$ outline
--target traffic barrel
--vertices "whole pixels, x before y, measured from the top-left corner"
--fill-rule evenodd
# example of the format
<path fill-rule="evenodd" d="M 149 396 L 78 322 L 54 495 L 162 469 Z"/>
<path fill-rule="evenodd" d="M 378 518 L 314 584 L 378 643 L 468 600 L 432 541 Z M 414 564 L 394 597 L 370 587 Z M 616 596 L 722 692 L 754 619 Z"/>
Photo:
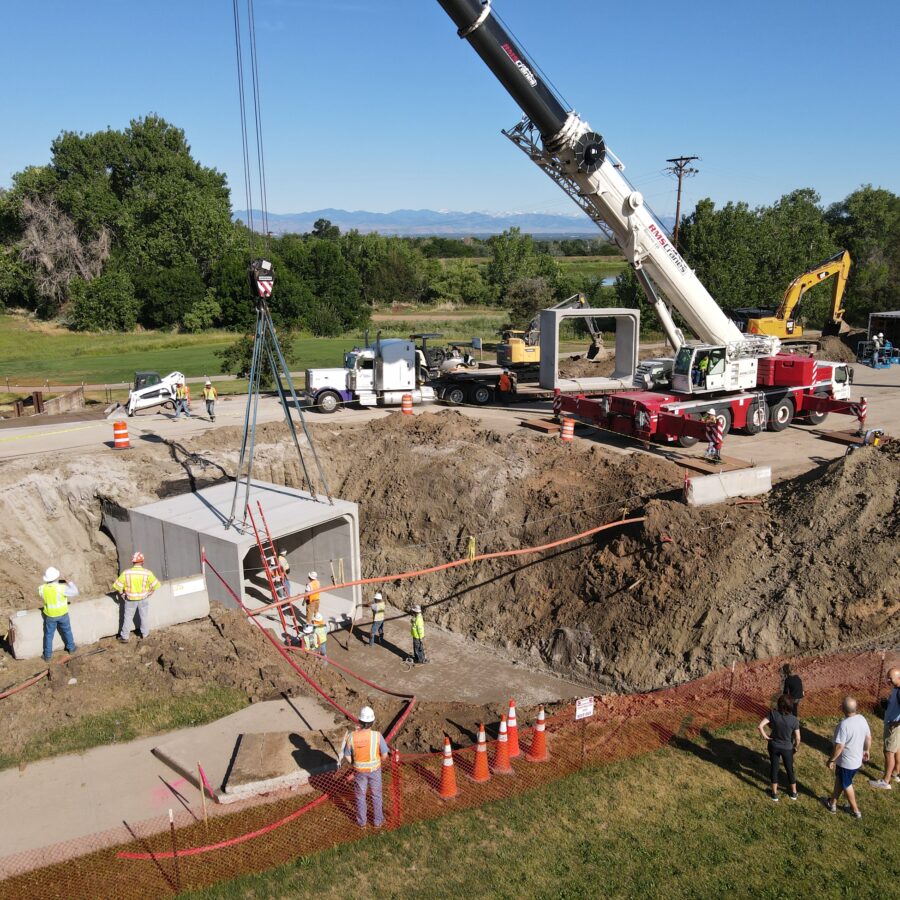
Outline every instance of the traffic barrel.
<path fill-rule="evenodd" d="M 486 737 L 483 722 L 479 727 L 477 742 L 475 750 L 475 760 L 473 770 L 471 777 L 473 781 L 481 783 L 490 780 L 490 773 L 487 758 Z"/>
<path fill-rule="evenodd" d="M 507 717 L 507 729 L 509 756 L 512 760 L 520 755 L 515 699 L 509 700 L 509 709 Z"/>
<path fill-rule="evenodd" d="M 513 774 L 513 770 L 510 762 L 507 729 L 507 718 L 505 714 L 501 716 L 500 728 L 492 770 L 494 774 Z"/>
<path fill-rule="evenodd" d="M 114 448 L 119 450 L 130 449 L 130 445 L 127 422 L 123 420 L 116 420 L 113 425 L 114 437 Z"/>
<path fill-rule="evenodd" d="M 549 754 L 547 750 L 546 736 L 545 711 L 542 705 L 539 710 L 538 717 L 533 730 L 533 736 L 531 745 L 529 749 L 526 753 L 526 759 L 531 762 L 543 762 L 549 760 Z"/>
<path fill-rule="evenodd" d="M 560 433 L 560 440 L 567 442 L 571 442 L 574 437 L 574 420 L 570 418 L 563 418 Z"/>
<path fill-rule="evenodd" d="M 459 792 L 457 785 L 454 762 L 453 758 L 451 745 L 449 737 L 445 737 L 439 795 L 443 800 L 451 799 L 457 796 Z"/>
<path fill-rule="evenodd" d="M 403 415 L 413 415 L 413 398 L 411 394 L 404 394 L 402 397 L 401 407 Z"/>

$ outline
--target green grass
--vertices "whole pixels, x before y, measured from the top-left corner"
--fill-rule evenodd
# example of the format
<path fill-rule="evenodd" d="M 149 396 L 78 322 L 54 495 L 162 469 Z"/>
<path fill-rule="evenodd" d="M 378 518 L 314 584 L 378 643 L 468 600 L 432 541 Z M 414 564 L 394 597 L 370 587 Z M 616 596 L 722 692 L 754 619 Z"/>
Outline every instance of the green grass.
<path fill-rule="evenodd" d="M 502 802 L 381 834 L 257 875 L 248 876 L 192 894 L 196 898 L 283 898 L 311 895 L 321 898 L 342 898 L 360 892 L 372 897 L 667 897 L 808 897 L 827 898 L 896 896 L 896 796 L 870 790 L 865 781 L 876 771 L 873 763 L 855 779 L 863 820 L 827 813 L 818 799 L 830 789 L 830 775 L 822 764 L 833 722 L 814 723 L 797 758 L 801 800 L 767 800 L 768 762 L 757 733 L 747 725 L 689 739 L 676 737 L 668 749 L 598 769 L 585 771 L 544 788 Z M 872 719 L 873 735 L 880 735 L 880 726 Z"/>
<path fill-rule="evenodd" d="M 21 751 L 12 753 L 0 752 L 0 770 L 63 754 L 82 752 L 98 746 L 129 741 L 141 737 L 208 723 L 237 711 L 249 705 L 245 693 L 236 689 L 215 686 L 189 696 L 171 696 L 160 699 L 145 699 L 133 706 L 104 713 L 85 716 L 72 724 L 49 730 L 28 742 Z"/>
<path fill-rule="evenodd" d="M 623 259 L 614 257 L 590 256 L 586 257 L 555 257 L 563 273 L 585 277 L 594 276 L 601 278 L 614 277 L 627 266 Z M 472 258 L 448 259 L 440 260 L 445 267 L 460 263 L 465 266 L 471 266 L 482 267 L 488 265 L 489 259 L 485 257 L 476 257 Z"/>

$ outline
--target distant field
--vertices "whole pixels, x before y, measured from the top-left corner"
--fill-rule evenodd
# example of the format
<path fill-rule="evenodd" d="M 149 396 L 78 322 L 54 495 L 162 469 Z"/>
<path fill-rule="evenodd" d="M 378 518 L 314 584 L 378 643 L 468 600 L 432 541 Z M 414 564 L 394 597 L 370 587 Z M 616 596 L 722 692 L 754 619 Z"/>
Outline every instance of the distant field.
<path fill-rule="evenodd" d="M 593 276 L 600 278 L 614 277 L 627 266 L 623 258 L 615 257 L 588 256 L 590 257 L 554 257 L 565 273 L 588 277 Z M 457 263 L 474 266 L 486 266 L 489 260 L 485 256 L 476 258 L 442 259 L 441 263 L 446 267 Z"/>

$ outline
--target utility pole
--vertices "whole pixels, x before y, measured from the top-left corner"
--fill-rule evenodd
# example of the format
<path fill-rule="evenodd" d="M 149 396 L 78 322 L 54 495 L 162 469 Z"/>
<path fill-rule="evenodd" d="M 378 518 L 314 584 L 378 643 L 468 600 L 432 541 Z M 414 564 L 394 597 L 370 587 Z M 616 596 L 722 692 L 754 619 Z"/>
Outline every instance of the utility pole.
<path fill-rule="evenodd" d="M 665 171 L 676 176 L 678 180 L 676 213 L 674 228 L 673 241 L 676 251 L 678 248 L 679 240 L 680 218 L 680 214 L 683 178 L 692 176 L 698 174 L 699 170 L 690 166 L 690 163 L 701 159 L 697 156 L 684 156 L 665 160 L 671 165 Z"/>

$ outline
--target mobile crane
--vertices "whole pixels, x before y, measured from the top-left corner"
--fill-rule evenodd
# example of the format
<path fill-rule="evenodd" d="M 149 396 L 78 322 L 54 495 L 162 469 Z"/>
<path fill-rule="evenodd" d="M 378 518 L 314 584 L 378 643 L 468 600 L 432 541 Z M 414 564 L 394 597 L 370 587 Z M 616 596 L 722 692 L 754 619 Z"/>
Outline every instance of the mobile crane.
<path fill-rule="evenodd" d="M 809 422 L 820 422 L 828 412 L 857 413 L 849 400 L 851 375 L 845 365 L 780 353 L 780 339 L 767 335 L 747 335 L 724 313 L 675 248 L 661 224 L 623 174 L 624 167 L 599 134 L 573 110 L 568 110 L 492 11 L 491 0 L 437 0 L 459 30 L 525 114 L 518 124 L 503 133 L 572 199 L 619 248 L 633 269 L 676 354 L 674 360 L 644 361 L 635 374 L 637 390 L 604 396 L 598 399 L 565 395 L 558 397 L 557 410 L 579 416 L 606 428 L 643 439 L 679 440 L 685 446 L 706 435 L 698 416 L 713 412 L 725 431 L 739 427 L 754 435 L 766 427 L 782 431 L 797 414 Z M 669 311 L 668 300 L 701 343 L 688 343 Z"/>
<path fill-rule="evenodd" d="M 850 254 L 843 249 L 829 259 L 811 268 L 793 280 L 788 287 L 780 304 L 777 309 L 742 308 L 731 311 L 730 316 L 742 330 L 752 334 L 767 334 L 782 338 L 800 339 L 805 331 L 796 321 L 799 304 L 809 289 L 832 278 L 833 283 L 830 312 L 823 328 L 823 335 L 836 335 L 850 330 L 844 320 L 845 308 L 843 299 L 851 263 Z"/>

